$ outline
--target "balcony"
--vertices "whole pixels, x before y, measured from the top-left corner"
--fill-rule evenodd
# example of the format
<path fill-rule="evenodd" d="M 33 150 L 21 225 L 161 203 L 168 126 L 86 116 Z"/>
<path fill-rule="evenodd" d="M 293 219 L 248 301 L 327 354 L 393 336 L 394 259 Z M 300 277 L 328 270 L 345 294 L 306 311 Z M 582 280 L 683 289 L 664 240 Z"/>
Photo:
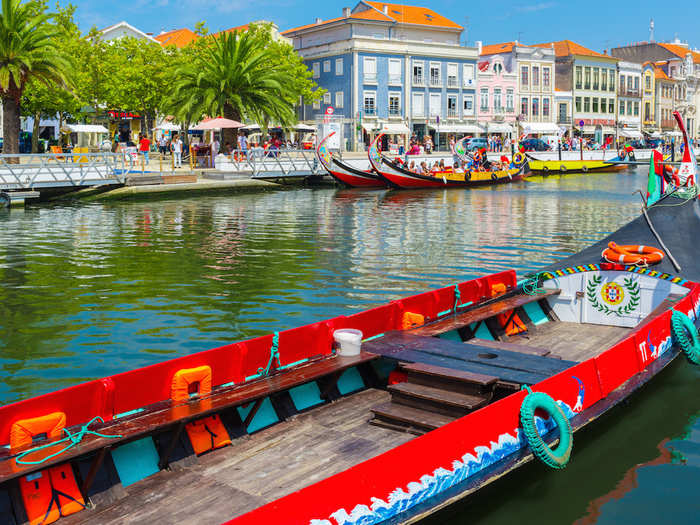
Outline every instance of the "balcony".
<path fill-rule="evenodd" d="M 364 116 L 371 117 L 376 116 L 376 108 L 372 107 L 365 107 L 364 110 Z"/>
<path fill-rule="evenodd" d="M 447 82 L 447 87 L 450 88 L 458 88 L 459 86 L 458 79 L 455 77 L 448 77 Z"/>
<path fill-rule="evenodd" d="M 676 125 L 675 120 L 671 119 L 662 119 L 661 122 L 661 128 L 664 129 L 671 129 L 675 128 Z"/>
<path fill-rule="evenodd" d="M 402 84 L 401 77 L 400 75 L 392 75 L 390 76 L 389 77 L 389 84 L 399 85 Z"/>
<path fill-rule="evenodd" d="M 447 118 L 450 119 L 454 119 L 458 118 L 458 113 L 456 109 L 448 109 L 447 114 Z"/>
<path fill-rule="evenodd" d="M 430 86 L 433 87 L 439 87 L 443 84 L 441 84 L 441 80 L 439 76 L 431 76 L 430 81 Z"/>
<path fill-rule="evenodd" d="M 641 96 L 640 91 L 639 89 L 635 89 L 619 88 L 618 91 L 618 95 L 621 96 L 635 97 L 639 97 Z"/>
<path fill-rule="evenodd" d="M 401 116 L 401 113 L 400 108 L 396 107 L 390 107 L 388 113 L 389 117 L 397 117 Z"/>
<path fill-rule="evenodd" d="M 560 124 L 564 124 L 569 125 L 572 123 L 572 119 L 571 117 L 559 115 L 557 118 L 557 123 Z"/>
<path fill-rule="evenodd" d="M 413 78 L 413 85 L 420 86 L 424 86 L 425 82 L 425 80 L 423 76 L 421 75 L 414 75 Z"/>
<path fill-rule="evenodd" d="M 377 77 L 376 73 L 365 73 L 363 76 L 363 82 L 366 83 L 377 83 Z"/>

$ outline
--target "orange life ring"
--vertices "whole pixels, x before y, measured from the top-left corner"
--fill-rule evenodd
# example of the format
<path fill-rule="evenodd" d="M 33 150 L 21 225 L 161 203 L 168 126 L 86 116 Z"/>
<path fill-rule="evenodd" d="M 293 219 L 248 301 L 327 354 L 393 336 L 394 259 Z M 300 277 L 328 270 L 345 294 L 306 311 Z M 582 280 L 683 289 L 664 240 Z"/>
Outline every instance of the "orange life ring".
<path fill-rule="evenodd" d="M 654 247 L 642 245 L 618 245 L 611 241 L 608 246 L 602 253 L 602 257 L 609 262 L 614 263 L 618 263 L 647 266 L 659 263 L 664 257 L 664 253 L 659 249 Z"/>

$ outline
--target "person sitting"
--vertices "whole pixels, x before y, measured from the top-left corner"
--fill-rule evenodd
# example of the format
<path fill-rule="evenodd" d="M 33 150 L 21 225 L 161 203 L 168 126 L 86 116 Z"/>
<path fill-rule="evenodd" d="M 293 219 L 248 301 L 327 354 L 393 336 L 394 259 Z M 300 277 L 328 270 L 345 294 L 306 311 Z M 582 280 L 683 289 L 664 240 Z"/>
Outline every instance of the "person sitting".
<path fill-rule="evenodd" d="M 417 173 L 423 174 L 427 174 L 428 172 L 427 164 L 424 160 L 423 162 L 421 162 L 418 170 Z"/>
<path fill-rule="evenodd" d="M 409 164 L 408 169 L 413 172 L 417 171 L 416 170 L 415 163 L 415 161 L 411 161 Z"/>

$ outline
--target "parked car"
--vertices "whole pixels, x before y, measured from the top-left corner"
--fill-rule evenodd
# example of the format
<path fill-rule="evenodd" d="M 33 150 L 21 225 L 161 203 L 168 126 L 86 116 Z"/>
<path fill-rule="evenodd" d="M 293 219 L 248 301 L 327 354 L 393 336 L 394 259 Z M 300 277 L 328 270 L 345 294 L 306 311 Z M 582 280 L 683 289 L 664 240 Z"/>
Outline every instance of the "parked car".
<path fill-rule="evenodd" d="M 483 137 L 474 137 L 465 141 L 465 146 L 467 151 L 472 151 L 488 147 L 487 139 Z"/>
<path fill-rule="evenodd" d="M 546 151 L 550 150 L 548 144 L 542 140 L 537 138 L 529 138 L 531 139 L 526 139 L 520 142 L 521 146 L 523 147 L 525 151 Z"/>

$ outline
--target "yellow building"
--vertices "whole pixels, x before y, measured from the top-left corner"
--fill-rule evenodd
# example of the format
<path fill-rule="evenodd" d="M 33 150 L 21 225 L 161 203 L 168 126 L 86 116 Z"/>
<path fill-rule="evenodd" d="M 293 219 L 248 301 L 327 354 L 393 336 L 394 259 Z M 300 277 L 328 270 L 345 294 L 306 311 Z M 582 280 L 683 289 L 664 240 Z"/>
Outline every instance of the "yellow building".
<path fill-rule="evenodd" d="M 659 124 L 655 118 L 655 70 L 653 62 L 646 62 L 642 64 L 642 130 L 648 133 L 652 133 L 659 130 Z"/>

